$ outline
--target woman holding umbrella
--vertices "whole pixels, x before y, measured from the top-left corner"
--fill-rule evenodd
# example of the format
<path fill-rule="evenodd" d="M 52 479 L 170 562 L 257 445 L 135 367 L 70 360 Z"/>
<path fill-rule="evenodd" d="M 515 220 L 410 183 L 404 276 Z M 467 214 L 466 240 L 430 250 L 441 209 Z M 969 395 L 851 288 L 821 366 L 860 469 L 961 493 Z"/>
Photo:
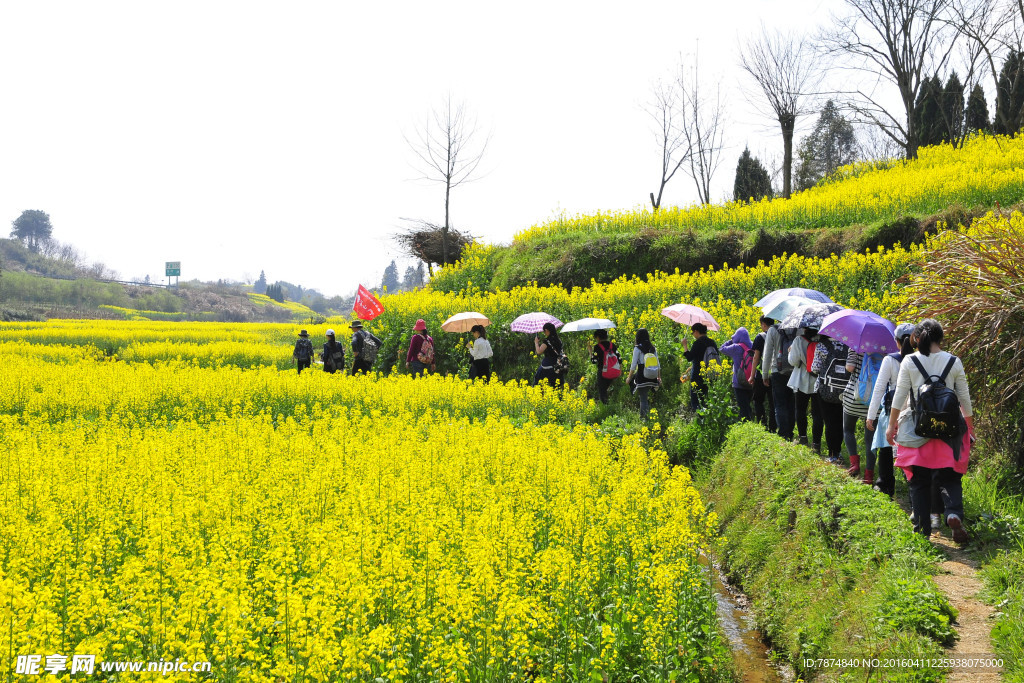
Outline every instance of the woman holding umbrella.
<path fill-rule="evenodd" d="M 563 345 L 558 335 L 555 325 L 551 322 L 545 322 L 542 328 L 543 342 L 540 337 L 534 337 L 535 353 L 543 358 L 533 380 L 532 385 L 536 385 L 541 379 L 547 379 L 553 389 L 558 382 L 564 388 L 565 380 L 564 373 L 557 373 L 557 361 L 563 350 Z"/>
<path fill-rule="evenodd" d="M 869 406 L 867 426 L 875 433 L 871 447 L 875 450 L 878 476 L 874 484 L 876 489 L 892 498 L 894 494 L 895 484 L 893 461 L 893 444 L 887 441 L 885 436 L 888 426 L 889 414 L 902 360 L 915 351 L 913 339 L 914 325 L 907 323 L 897 326 L 894 337 L 900 347 L 900 351 L 888 354 L 883 360 Z"/>
<path fill-rule="evenodd" d="M 479 377 L 489 382 L 491 374 L 491 360 L 493 353 L 491 346 L 486 337 L 486 331 L 484 325 L 479 324 L 472 326 L 471 333 L 474 339 L 466 344 L 472 360 L 468 379 L 473 380 Z"/>

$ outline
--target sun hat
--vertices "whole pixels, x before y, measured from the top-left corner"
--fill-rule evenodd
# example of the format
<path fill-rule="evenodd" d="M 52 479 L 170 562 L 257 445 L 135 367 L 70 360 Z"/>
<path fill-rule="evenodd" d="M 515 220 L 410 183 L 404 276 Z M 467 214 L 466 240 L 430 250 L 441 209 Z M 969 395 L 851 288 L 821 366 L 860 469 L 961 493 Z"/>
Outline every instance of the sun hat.
<path fill-rule="evenodd" d="M 360 320 L 354 320 L 350 325 L 351 328 L 362 328 L 364 323 Z"/>
<path fill-rule="evenodd" d="M 902 339 L 903 337 L 912 335 L 916 327 L 913 323 L 902 323 L 896 327 L 894 334 L 894 338 L 898 340 Z"/>
<path fill-rule="evenodd" d="M 426 324 L 424 319 L 418 319 L 413 327 L 414 331 L 426 331 Z"/>
<path fill-rule="evenodd" d="M 331 337 L 335 336 L 335 333 L 333 329 L 328 329 L 326 332 L 326 336 Z"/>
<path fill-rule="evenodd" d="M 308 337 L 308 333 L 307 330 L 304 329 L 300 331 L 299 336 L 302 337 Z"/>

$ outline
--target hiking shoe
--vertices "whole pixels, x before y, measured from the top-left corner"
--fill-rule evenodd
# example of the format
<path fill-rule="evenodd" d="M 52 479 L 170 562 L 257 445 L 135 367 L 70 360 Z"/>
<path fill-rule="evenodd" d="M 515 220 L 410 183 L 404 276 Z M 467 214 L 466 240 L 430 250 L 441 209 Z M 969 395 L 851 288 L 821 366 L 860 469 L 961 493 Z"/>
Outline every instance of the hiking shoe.
<path fill-rule="evenodd" d="M 942 526 L 941 514 L 932 513 L 930 516 L 931 526 L 932 530 L 938 530 Z"/>
<path fill-rule="evenodd" d="M 968 535 L 959 516 L 955 514 L 951 514 L 947 516 L 946 523 L 952 531 L 954 541 L 960 544 L 965 544 L 968 540 Z"/>

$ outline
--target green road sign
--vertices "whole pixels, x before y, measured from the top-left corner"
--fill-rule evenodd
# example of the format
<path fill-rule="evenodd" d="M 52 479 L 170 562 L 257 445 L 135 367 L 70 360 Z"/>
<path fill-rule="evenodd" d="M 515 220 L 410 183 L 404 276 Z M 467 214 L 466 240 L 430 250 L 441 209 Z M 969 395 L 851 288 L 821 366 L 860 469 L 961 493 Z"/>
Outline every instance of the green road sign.
<path fill-rule="evenodd" d="M 165 262 L 166 276 L 180 276 L 180 262 Z"/>

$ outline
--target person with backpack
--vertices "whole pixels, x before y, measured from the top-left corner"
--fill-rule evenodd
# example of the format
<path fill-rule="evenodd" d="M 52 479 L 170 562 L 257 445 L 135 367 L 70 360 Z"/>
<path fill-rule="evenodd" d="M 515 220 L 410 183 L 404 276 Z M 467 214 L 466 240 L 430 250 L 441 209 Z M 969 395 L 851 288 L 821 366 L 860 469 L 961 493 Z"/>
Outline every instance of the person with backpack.
<path fill-rule="evenodd" d="M 603 404 L 608 405 L 608 390 L 613 380 L 621 375 L 621 363 L 617 353 L 617 344 L 609 341 L 607 329 L 599 329 L 594 331 L 594 345 L 592 351 L 591 363 L 597 364 L 597 390 L 599 399 Z"/>
<path fill-rule="evenodd" d="M 807 328 L 795 337 L 790 347 L 788 361 L 793 368 L 788 385 L 794 391 L 795 405 L 795 421 L 800 444 L 805 446 L 810 445 L 817 455 L 821 455 L 821 439 L 824 428 L 823 416 L 819 398 L 816 388 L 817 377 L 811 370 L 814 354 L 818 343 L 817 330 Z M 808 406 L 810 408 L 812 427 L 812 441 L 808 444 Z"/>
<path fill-rule="evenodd" d="M 641 419 L 647 420 L 649 414 L 649 394 L 652 389 L 659 387 L 662 383 L 660 363 L 656 350 L 650 339 L 648 330 L 644 328 L 639 328 L 636 333 L 632 357 L 630 367 L 626 381 L 628 385 L 633 387 L 632 392 L 639 398 L 639 410 Z"/>
<path fill-rule="evenodd" d="M 963 522 L 962 477 L 967 469 L 974 429 L 971 399 L 965 370 L 960 359 L 941 349 L 944 334 L 940 322 L 927 318 L 917 326 L 918 352 L 908 355 L 900 367 L 886 434 L 887 441 L 896 444 L 895 465 L 903 470 L 909 482 L 913 510 L 915 531 L 927 537 L 932 531 L 930 490 L 933 482 L 937 483 L 943 500 L 946 523 L 957 543 L 966 543 L 969 538 Z"/>
<path fill-rule="evenodd" d="M 847 473 L 852 477 L 859 477 L 861 473 L 861 460 L 857 435 L 857 427 L 859 420 L 864 422 L 863 432 L 865 447 L 867 454 L 865 461 L 866 466 L 863 481 L 873 483 L 874 475 L 874 455 L 870 448 L 874 433 L 868 429 L 866 421 L 873 383 L 877 376 L 877 367 L 873 375 L 870 374 L 871 365 L 865 366 L 865 355 L 850 349 L 847 358 L 846 367 L 850 378 L 842 397 L 844 440 L 850 464 Z M 863 397 L 864 387 L 869 385 L 866 401 Z"/>
<path fill-rule="evenodd" d="M 752 421 L 754 418 L 751 406 L 751 402 L 753 395 L 753 382 L 754 354 L 749 333 L 745 327 L 739 327 L 730 340 L 724 343 L 720 351 L 731 358 L 733 375 L 732 382 L 733 390 L 739 413 L 740 420 Z"/>
<path fill-rule="evenodd" d="M 486 337 L 486 330 L 483 325 L 477 324 L 470 329 L 474 339 L 467 344 L 472 361 L 469 372 L 470 382 L 480 377 L 485 381 L 489 381 L 491 376 L 491 360 L 493 353 L 491 346 Z"/>
<path fill-rule="evenodd" d="M 877 477 L 874 483 L 874 488 L 892 498 L 895 491 L 895 482 L 893 460 L 893 444 L 886 440 L 887 428 L 898 376 L 902 360 L 914 352 L 913 332 L 914 325 L 905 323 L 897 326 L 894 337 L 900 347 L 900 351 L 886 355 L 882 362 L 869 406 L 867 425 L 874 435 L 871 447 L 875 452 L 877 467 Z"/>
<path fill-rule="evenodd" d="M 434 340 L 428 334 L 425 321 L 419 318 L 414 326 L 406 361 L 406 367 L 411 370 L 414 378 L 425 374 L 428 368 L 433 373 L 436 369 L 435 349 Z"/>
<path fill-rule="evenodd" d="M 766 335 L 775 323 L 774 319 L 762 315 L 760 319 L 761 332 L 753 339 L 752 346 L 754 375 L 751 380 L 753 386 L 752 401 L 753 413 L 755 421 L 765 426 L 770 433 L 776 433 L 778 429 L 775 414 L 774 402 L 770 388 L 770 380 L 762 372 L 762 360 L 764 356 Z"/>
<path fill-rule="evenodd" d="M 684 358 L 691 363 L 691 370 L 690 407 L 695 413 L 704 405 L 708 392 L 708 387 L 702 369 L 708 367 L 710 363 L 717 362 L 720 358 L 717 343 L 706 334 L 708 329 L 705 324 L 698 322 L 690 326 L 695 340 L 691 348 L 688 340 L 683 340 Z"/>
<path fill-rule="evenodd" d="M 846 369 L 846 364 L 849 348 L 844 344 L 819 333 L 810 370 L 816 377 L 815 386 L 822 418 L 828 461 L 834 464 L 840 464 L 844 436 L 843 423 L 843 408 L 842 397 L 849 382 L 849 374 Z"/>
<path fill-rule="evenodd" d="M 314 350 L 309 338 L 308 331 L 304 329 L 299 332 L 299 338 L 296 342 L 293 352 L 293 358 L 298 370 L 298 374 L 301 374 L 302 370 L 311 367 Z"/>
<path fill-rule="evenodd" d="M 534 337 L 535 351 L 536 355 L 541 356 L 542 360 L 531 385 L 535 385 L 542 379 L 547 379 L 552 389 L 558 384 L 564 388 L 565 376 L 568 370 L 568 359 L 564 352 L 563 344 L 560 339 L 553 323 L 549 322 L 543 325 L 542 332 L 544 336 L 543 342 L 539 337 Z"/>
<path fill-rule="evenodd" d="M 344 346 L 336 341 L 335 334 L 333 329 L 328 329 L 326 333 L 327 340 L 320 355 L 323 362 L 324 371 L 333 374 L 340 370 L 344 373 L 345 363 L 345 350 Z"/>
<path fill-rule="evenodd" d="M 371 372 L 372 368 L 382 344 L 381 340 L 371 333 L 363 329 L 363 321 L 355 320 L 349 325 L 353 331 L 351 343 L 354 359 L 351 371 L 353 376 L 359 373 L 365 374 Z"/>
<path fill-rule="evenodd" d="M 772 392 L 779 435 L 786 441 L 792 441 L 795 424 L 795 394 L 788 384 L 792 370 L 788 360 L 788 353 L 795 335 L 789 331 L 780 329 L 776 323 L 770 327 L 766 334 L 764 356 L 761 363 L 765 386 L 770 387 Z"/>

